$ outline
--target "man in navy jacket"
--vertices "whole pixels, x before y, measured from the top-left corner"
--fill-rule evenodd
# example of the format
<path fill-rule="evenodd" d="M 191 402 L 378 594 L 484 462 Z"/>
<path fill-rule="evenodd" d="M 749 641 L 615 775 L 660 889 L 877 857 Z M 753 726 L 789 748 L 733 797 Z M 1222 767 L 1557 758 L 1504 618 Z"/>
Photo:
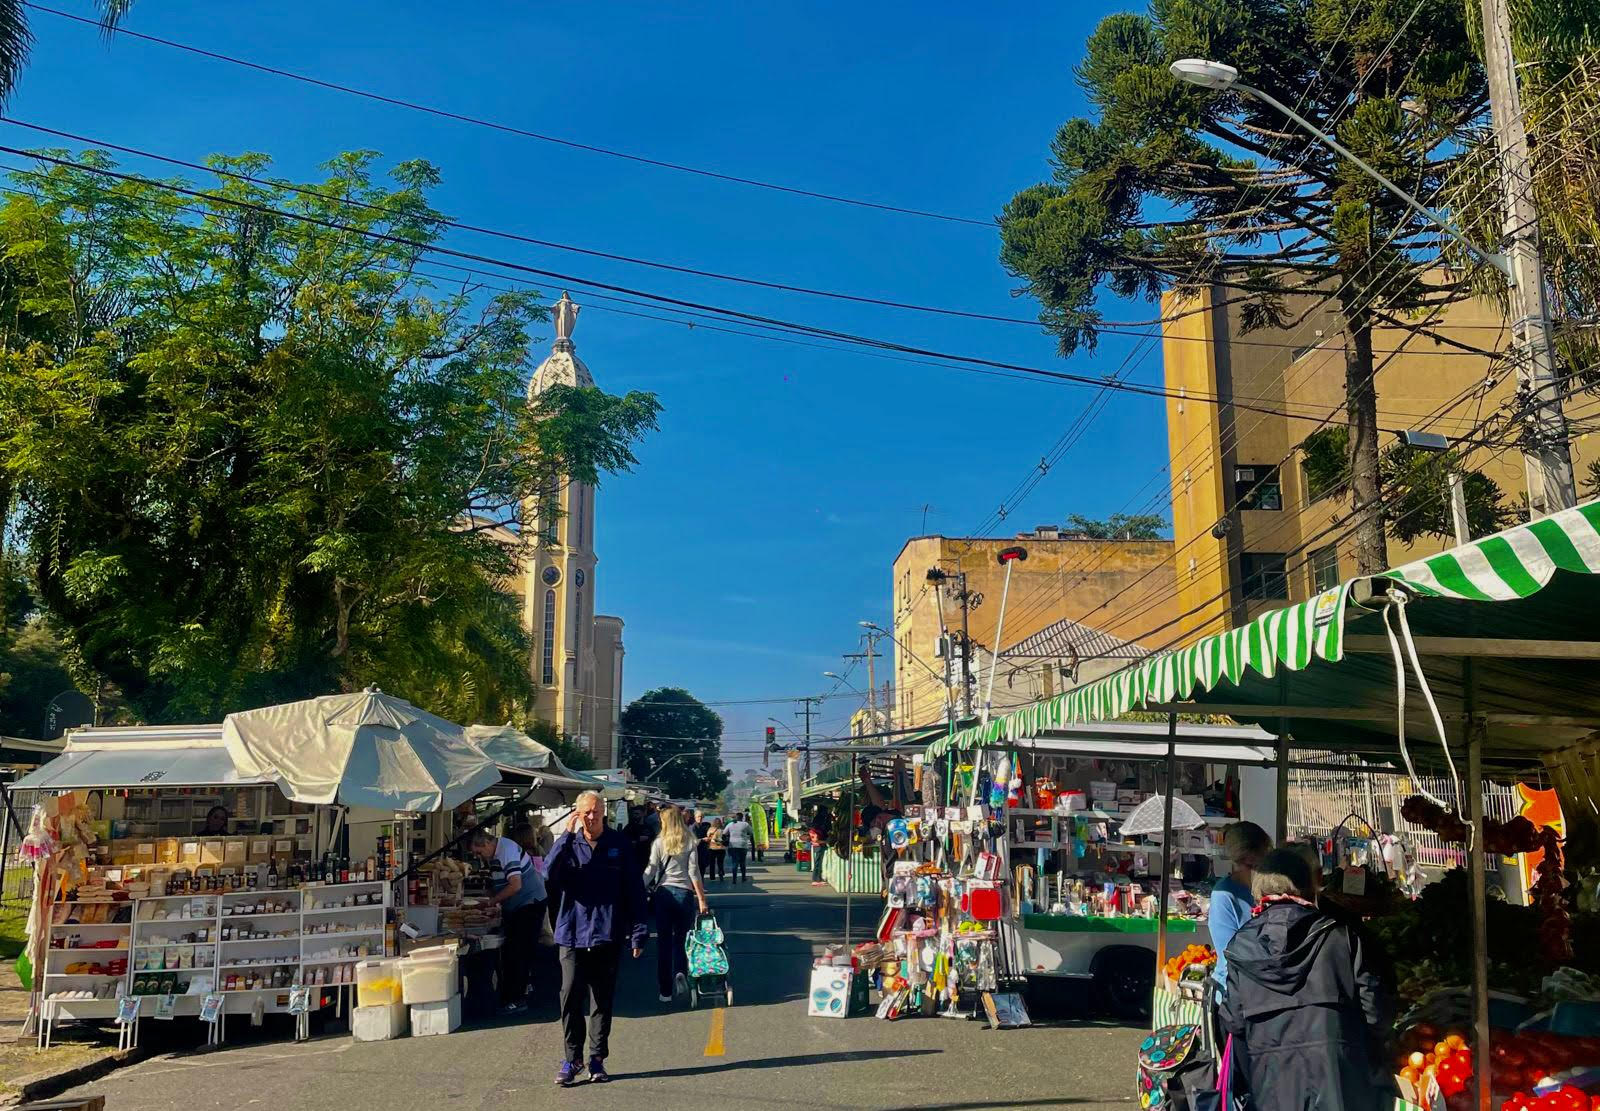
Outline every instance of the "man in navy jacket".
<path fill-rule="evenodd" d="M 623 943 L 629 942 L 635 959 L 641 956 L 647 930 L 642 870 L 628 837 L 606 825 L 603 801 L 595 791 L 579 795 L 565 830 L 556 840 L 547 859 L 546 888 L 556 912 L 555 939 L 559 947 L 562 976 L 560 1005 L 566 1053 L 555 1082 L 564 1087 L 573 1084 L 584 1070 L 582 1059 L 586 1016 L 590 1082 L 604 1082 L 613 1003 Z"/>

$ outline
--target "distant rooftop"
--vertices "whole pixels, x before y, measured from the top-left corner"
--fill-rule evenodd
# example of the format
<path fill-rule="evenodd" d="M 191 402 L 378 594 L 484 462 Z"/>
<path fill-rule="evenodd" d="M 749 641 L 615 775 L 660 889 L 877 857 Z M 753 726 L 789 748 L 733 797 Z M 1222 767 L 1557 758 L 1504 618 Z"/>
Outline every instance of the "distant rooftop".
<path fill-rule="evenodd" d="M 1150 651 L 1137 644 L 1123 640 L 1109 633 L 1070 619 L 1063 619 L 1016 643 L 1002 653 L 1003 658 L 1044 658 L 1049 659 L 1071 657 L 1075 652 L 1080 659 L 1106 658 L 1119 659 L 1140 659 L 1150 655 Z"/>

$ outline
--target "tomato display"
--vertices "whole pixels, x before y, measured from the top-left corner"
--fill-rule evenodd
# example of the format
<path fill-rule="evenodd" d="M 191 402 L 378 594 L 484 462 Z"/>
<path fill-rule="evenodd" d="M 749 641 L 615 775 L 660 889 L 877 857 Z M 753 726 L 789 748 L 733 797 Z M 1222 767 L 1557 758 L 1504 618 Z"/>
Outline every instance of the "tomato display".
<path fill-rule="evenodd" d="M 1600 1111 L 1600 1093 L 1594 1096 L 1568 1085 L 1536 1094 L 1533 1089 L 1549 1078 L 1575 1068 L 1600 1064 L 1600 1038 L 1575 1037 L 1546 1033 L 1493 1032 L 1488 1057 L 1491 1090 L 1504 1098 L 1497 1106 L 1504 1111 Z M 1396 1077 L 1418 1095 L 1423 1096 L 1435 1082 L 1450 1111 L 1463 1111 L 1471 1107 L 1476 1069 L 1473 1050 L 1465 1034 L 1421 1024 L 1401 1037 Z"/>

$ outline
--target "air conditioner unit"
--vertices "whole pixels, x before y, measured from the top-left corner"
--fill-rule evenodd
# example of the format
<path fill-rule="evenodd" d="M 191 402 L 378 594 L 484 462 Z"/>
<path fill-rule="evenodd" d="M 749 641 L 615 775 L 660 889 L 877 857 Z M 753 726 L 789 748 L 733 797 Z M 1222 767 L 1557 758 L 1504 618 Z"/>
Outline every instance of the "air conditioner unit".
<path fill-rule="evenodd" d="M 1254 482 L 1256 479 L 1256 467 L 1235 467 L 1234 472 L 1234 479 L 1235 483 L 1248 482 Z"/>

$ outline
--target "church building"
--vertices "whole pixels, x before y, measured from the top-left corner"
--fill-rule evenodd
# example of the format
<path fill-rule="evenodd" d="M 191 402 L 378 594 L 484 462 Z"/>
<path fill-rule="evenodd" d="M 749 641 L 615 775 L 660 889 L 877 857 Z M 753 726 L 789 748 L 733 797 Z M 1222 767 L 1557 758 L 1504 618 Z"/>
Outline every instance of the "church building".
<path fill-rule="evenodd" d="M 538 690 L 537 714 L 590 751 L 598 768 L 618 766 L 616 737 L 621 707 L 623 652 L 621 618 L 595 614 L 596 542 L 596 503 L 594 487 L 562 477 L 553 481 L 530 508 L 525 521 L 524 623 L 533 641 L 531 672 Z M 572 336 L 580 308 L 565 292 L 553 308 L 555 335 L 552 352 L 533 373 L 527 394 L 532 405 L 543 392 L 556 385 L 594 387 L 592 373 L 575 352 Z"/>

